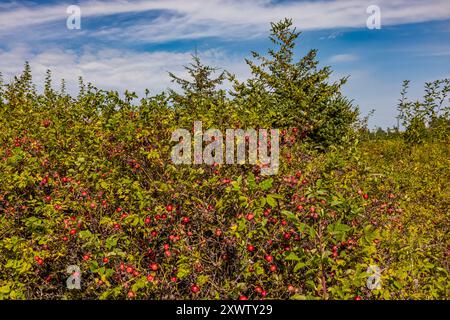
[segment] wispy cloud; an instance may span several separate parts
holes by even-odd
[[[332,32],[326,36],[323,36],[318,39],[320,40],[333,40],[337,38],[342,35],[342,32],[334,32],[336,31]]]
[[[349,0],[274,2],[267,0],[160,0],[134,1],[114,0],[112,1],[80,1],[83,19],[129,13],[141,13],[154,11],[163,12],[158,18],[139,21],[131,26],[119,26],[115,28],[104,28],[100,31],[94,32],[90,36],[115,37],[138,41],[158,42],[182,39],[190,39],[206,37],[245,37],[266,33],[268,21],[274,21],[287,17],[293,18],[295,25],[302,30],[365,27],[367,17],[366,8],[374,1],[366,0]],[[446,0],[380,0],[376,2],[381,9],[383,26],[445,19],[450,19],[450,2]],[[61,21],[61,28],[65,28],[66,10],[67,6],[59,4],[42,6],[16,4],[12,7],[3,9],[0,13],[0,34],[9,34],[19,29],[34,31],[31,27]]]
[[[440,47],[425,48],[421,50],[414,50],[416,51],[418,56],[433,57],[441,57],[450,56],[450,47],[448,46],[438,46]]]
[[[328,60],[331,63],[349,62],[353,61],[358,60],[358,56],[354,54],[338,54],[330,57]]]

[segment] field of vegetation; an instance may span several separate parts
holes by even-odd
[[[75,97],[53,87],[50,71],[42,93],[37,92],[28,63],[22,74],[8,83],[0,83],[0,274],[0,299],[448,299],[450,295],[450,130],[449,79],[426,83],[424,101],[409,101],[407,97],[408,81],[399,95],[399,117],[405,130],[369,132],[353,102],[340,93],[345,80],[330,82],[331,68],[319,68],[314,49],[299,59],[293,54],[298,34],[285,19],[272,25],[271,39],[275,47],[266,54],[253,53],[248,63],[252,73],[251,79],[241,82],[231,74],[204,65],[196,55],[187,69],[192,78],[185,80],[170,74],[178,90],[138,98],[135,93],[127,91],[123,94],[101,90],[80,80],[79,94]],[[202,121],[205,128],[277,128],[281,129],[279,173],[272,176],[260,175],[261,165],[176,165],[171,162],[171,133],[178,128],[192,129],[194,121]],[[79,266],[81,289],[67,289],[68,266]]]

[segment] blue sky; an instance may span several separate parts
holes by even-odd
[[[423,94],[423,82],[450,77],[450,0],[381,0],[375,1],[353,0],[303,1],[285,0],[281,1],[259,0],[166,0],[52,1],[0,1],[0,70],[7,79],[20,72],[25,60],[30,61],[36,82],[41,88],[46,69],[52,69],[56,83],[62,78],[67,80],[69,90],[75,94],[78,75],[102,88],[118,90],[130,89],[142,93],[146,87],[155,92],[171,86],[166,72],[171,71],[183,75],[183,64],[189,63],[189,57],[196,49],[206,63],[229,70],[244,80],[250,73],[243,60],[253,50],[264,52],[271,45],[267,39],[270,22],[286,17],[292,18],[295,26],[303,32],[299,39],[297,52],[299,57],[310,49],[318,49],[321,66],[330,65],[334,71],[333,78],[351,76],[343,91],[359,105],[363,114],[376,109],[369,126],[387,127],[395,125],[396,107],[402,81],[407,79],[412,81],[410,96],[416,98]],[[68,5],[78,5],[81,10],[81,30],[69,30],[66,26]],[[365,22],[369,16],[365,9],[370,5],[377,5],[381,12],[381,30],[369,30]]]

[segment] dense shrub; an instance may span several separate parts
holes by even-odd
[[[122,98],[115,92],[102,91],[80,80],[80,94],[75,98],[52,89],[50,72],[42,95],[35,91],[28,64],[21,76],[1,87],[0,98],[0,299],[110,298],[169,299],[194,298],[361,299],[447,298],[449,290],[449,155],[449,144],[435,142],[409,150],[401,139],[357,143],[352,127],[357,115],[347,100],[339,92],[340,84],[326,84],[329,69],[316,71],[313,51],[298,63],[291,63],[293,43],[297,35],[290,27],[289,20],[273,25],[273,40],[280,45],[280,51],[271,52],[269,60],[254,55],[263,65],[250,64],[256,77],[242,84],[226,72],[213,79],[215,70],[205,66],[196,58],[189,68],[193,81],[173,77],[183,90],[144,97],[137,102],[134,92],[126,92]],[[171,133],[179,127],[191,129],[193,120],[203,120],[205,127],[234,128],[278,126],[282,128],[280,170],[277,176],[262,176],[258,165],[231,166],[175,165],[170,161]],[[66,288],[67,268],[72,264],[81,268],[81,291]],[[381,274],[381,289],[370,290],[366,285],[369,265],[379,266]],[[218,88],[227,79],[234,83],[232,94]]]

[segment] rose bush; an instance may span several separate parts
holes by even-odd
[[[291,45],[295,38],[287,21],[273,26],[274,36],[286,41],[269,65],[270,74],[253,64],[258,76],[246,83],[239,83],[230,74],[211,79],[214,70],[195,60],[190,69],[194,82],[173,77],[182,87],[182,92],[169,92],[136,100],[135,93],[126,92],[123,97],[80,82],[80,93],[77,98],[52,90],[50,73],[43,94],[35,92],[28,64],[21,76],[0,88],[0,299],[7,299],[407,299],[448,298],[449,285],[449,143],[433,142],[411,148],[401,138],[358,142],[355,126],[356,111],[339,93],[340,84],[324,85],[329,71],[316,71],[313,53],[297,64],[292,62]],[[261,176],[259,165],[173,165],[170,159],[171,133],[178,128],[191,128],[194,120],[203,120],[204,127],[233,128],[277,126],[282,129],[279,173],[273,176]],[[80,266],[81,290],[69,290],[66,285],[67,266]],[[372,265],[380,267],[381,288],[371,290],[367,285],[367,268]],[[235,83],[230,96],[217,88],[227,77]],[[277,79],[277,68],[288,70],[289,79]],[[317,101],[312,110],[306,106]]]

